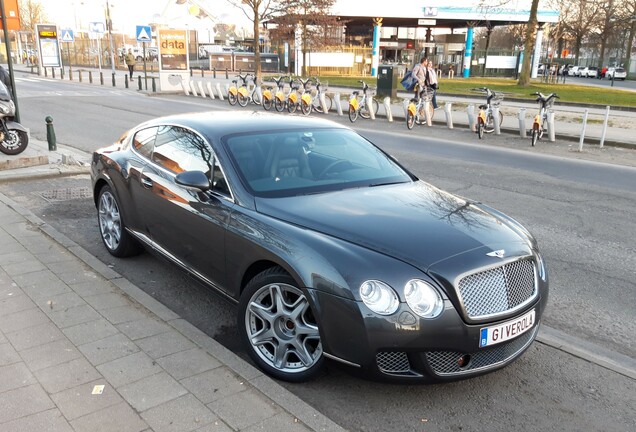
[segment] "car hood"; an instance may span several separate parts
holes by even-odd
[[[512,228],[506,220],[497,217],[480,206],[434,187],[421,181],[412,183],[355,189],[319,194],[281,198],[256,198],[257,212],[309,229],[329,235],[404,261],[424,271],[437,262],[470,250],[486,246],[498,248],[511,243],[528,242],[521,232]]]

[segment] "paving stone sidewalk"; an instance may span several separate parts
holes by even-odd
[[[0,193],[0,432],[45,431],[49,432],[84,431],[125,432],[157,431],[339,431],[340,427],[149,296],[28,211]]]

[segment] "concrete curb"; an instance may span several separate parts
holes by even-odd
[[[44,234],[65,248],[94,271],[115,285],[132,298],[202,349],[210,354],[283,409],[311,429],[317,431],[346,431],[343,428],[322,414],[293,394],[269,377],[208,336],[103,263],[87,251],[63,234],[56,230],[27,209],[0,193],[0,201],[8,206],[34,225]]]

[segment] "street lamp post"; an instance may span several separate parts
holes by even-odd
[[[110,13],[110,9],[109,0],[106,0],[106,23],[108,31],[109,37],[109,46],[111,65],[111,70],[114,81],[115,72],[114,49],[113,45],[112,26],[112,21]]]

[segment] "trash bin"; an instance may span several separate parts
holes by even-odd
[[[380,65],[378,69],[377,86],[377,96],[383,98],[387,96],[393,99],[397,99],[398,71],[398,67],[393,65]]]

